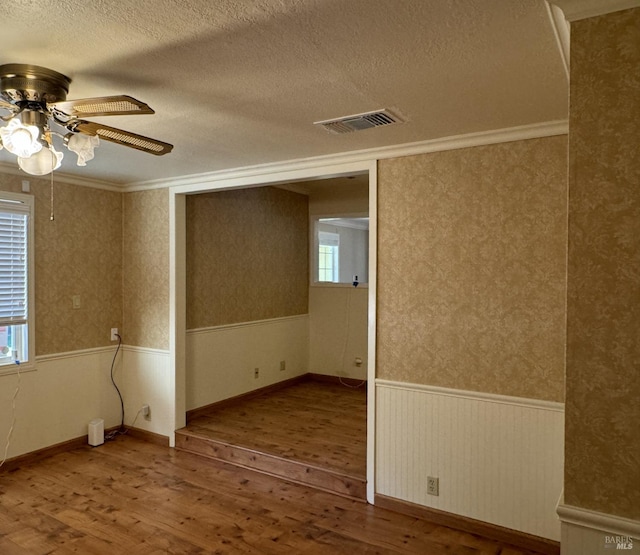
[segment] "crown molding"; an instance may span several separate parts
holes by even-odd
[[[568,83],[570,78],[570,26],[561,9],[556,5],[547,0],[545,4],[548,16],[554,35],[565,73]]]
[[[522,140],[564,135],[568,133],[568,123],[565,119],[546,122],[496,130],[486,131],[389,146],[288,161],[251,166],[191,175],[182,177],[131,183],[127,184],[124,191],[128,192],[173,187],[190,187],[234,179],[245,179],[264,177],[272,174],[312,169],[332,165],[345,164],[401,157]]]
[[[86,177],[81,178],[60,172],[54,172],[54,182],[90,187],[117,192],[131,192],[181,186],[191,186],[239,178],[245,179],[290,171],[305,170],[338,164],[345,164],[400,157],[523,140],[568,134],[568,120],[552,121],[501,129],[452,136],[415,142],[294,160],[229,169],[177,177],[121,184]],[[19,176],[30,181],[39,180],[49,183],[49,176],[32,176],[22,171],[14,164],[0,162],[0,172]]]
[[[68,174],[55,171],[54,174],[54,183],[62,183],[83,186],[117,192],[124,192],[125,186],[102,180],[86,177],[81,178]],[[18,165],[5,162],[0,162],[0,173],[15,175],[29,181],[39,180],[50,184],[50,176],[36,176],[28,174],[19,169]]]
[[[552,3],[561,9],[567,21],[571,22],[592,17],[599,16],[618,11],[640,7],[640,0],[552,0]]]

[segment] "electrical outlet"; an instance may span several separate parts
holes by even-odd
[[[111,328],[111,332],[110,339],[112,341],[117,341],[118,339],[118,328]]]
[[[146,404],[142,406],[141,412],[144,418],[148,420],[150,420],[151,416],[150,415],[150,406],[147,404]]]
[[[254,371],[254,378],[257,379],[259,378],[259,368],[255,368]]]
[[[280,362],[280,371],[285,371],[286,369],[286,362],[287,361],[283,360],[281,361]]]
[[[428,476],[427,479],[427,494],[437,496],[439,496],[439,479],[438,477],[434,477]]]

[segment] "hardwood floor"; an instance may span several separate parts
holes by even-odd
[[[197,412],[197,416],[190,418],[188,426],[176,432],[176,448],[189,452],[283,478],[287,480],[364,501],[366,496],[366,388],[352,388],[336,383],[309,379],[297,382],[284,388],[222,403]]]
[[[23,466],[8,472],[0,471],[0,552],[4,555],[65,555],[70,553],[115,555],[186,554],[279,554],[338,555],[411,553],[425,555],[514,555],[533,554],[476,536],[277,479],[129,437],[122,436],[97,448],[83,447]]]
[[[318,466],[364,478],[366,474],[366,388],[351,388],[328,382],[308,380],[271,393],[217,408],[190,420],[187,429],[194,434],[288,459],[305,462]]]

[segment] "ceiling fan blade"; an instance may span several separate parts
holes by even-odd
[[[14,113],[17,109],[17,107],[13,104],[1,98],[0,99],[0,109],[4,109],[13,111]]]
[[[156,155],[163,155],[169,153],[173,149],[173,145],[126,131],[104,125],[99,123],[89,122],[81,120],[75,120],[66,126],[71,131],[97,136],[102,139]]]
[[[73,117],[90,117],[118,115],[155,114],[154,110],[150,108],[147,104],[127,95],[120,95],[118,96],[98,97],[57,102],[49,104],[49,106],[61,112],[65,115]]]

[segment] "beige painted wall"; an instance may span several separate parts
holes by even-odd
[[[193,329],[281,317],[308,313],[308,201],[304,195],[271,187],[261,187],[188,196],[186,206],[187,238],[187,329]]]
[[[309,311],[309,372],[365,380],[367,379],[368,353],[367,317],[368,313],[368,289],[364,287],[342,287],[315,285],[310,288]],[[359,366],[355,361],[356,357],[363,360]]]
[[[61,183],[54,184],[54,209],[55,219],[51,222],[50,181],[29,176],[30,192],[35,198],[35,303],[36,355],[58,353],[110,345],[110,327],[122,327],[122,197],[120,193]],[[0,176],[0,189],[22,193],[21,184],[25,177],[4,174]],[[73,310],[72,295],[80,295],[81,307]]]
[[[363,213],[368,213],[369,209],[368,202],[368,175],[351,178],[335,178],[305,183],[312,186],[309,196],[309,211],[310,215],[324,216]]]
[[[640,415],[640,173],[640,8],[571,23],[571,89],[568,301],[565,502],[571,505],[638,520],[640,516],[640,442],[637,435]]]
[[[566,175],[567,139],[562,136],[420,155],[378,162],[378,324],[377,375],[384,379],[524,397],[560,401],[564,398],[564,368],[567,180]]]
[[[368,357],[368,289],[363,287],[356,288],[321,285],[312,285],[309,290],[309,372],[358,379],[367,379]],[[368,176],[359,176],[354,179],[338,178],[315,182],[309,196],[309,213],[311,218],[319,216],[335,216],[355,214],[368,214],[369,209],[368,194]],[[356,356],[363,360],[361,367],[355,364]]]
[[[124,332],[123,339],[125,344],[158,349],[169,349],[169,189],[154,190],[126,193],[124,197],[123,231],[124,235],[123,270],[123,283],[124,299],[123,308]]]
[[[186,359],[187,371],[186,394],[186,409],[191,410],[304,374],[308,373],[309,317],[306,314],[257,322],[202,329],[188,332],[186,338]],[[285,362],[285,369],[281,370],[281,361]],[[256,368],[260,369],[256,378],[254,373]]]

